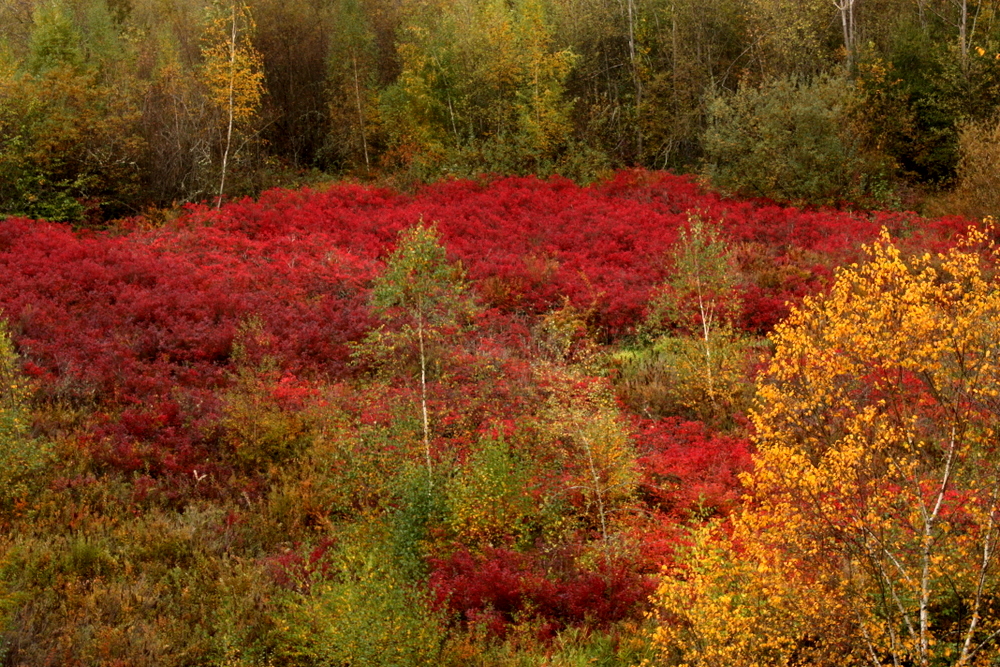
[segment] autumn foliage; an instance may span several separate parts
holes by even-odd
[[[733,519],[731,535],[701,530],[688,573],[663,583],[659,593],[663,612],[673,618],[658,629],[657,641],[666,652],[678,651],[684,664],[794,664],[804,655],[817,664],[988,664],[997,658],[997,621],[993,598],[997,578],[998,498],[1000,483],[995,458],[997,375],[994,356],[998,300],[991,283],[997,267],[992,227],[971,230],[951,251],[906,257],[885,233],[866,249],[866,261],[841,269],[829,294],[807,298],[774,333],[775,355],[758,384],[757,404],[752,414],[758,452],[743,479],[749,495]]]
[[[689,534],[688,527],[734,515],[746,523],[742,483],[761,490],[780,417],[760,408],[751,416],[760,452],[755,460],[743,398],[702,413],[686,399],[651,403],[643,398],[678,390],[656,369],[637,370],[664,337],[706,354],[706,308],[694,308],[700,269],[679,250],[696,235],[693,219],[710,226],[722,320],[738,360],[726,381],[744,389],[768,360],[762,335],[774,331],[777,350],[768,378],[798,358],[787,339],[814,302],[802,297],[840,288],[847,275],[836,267],[860,261],[884,228],[904,247],[940,250],[943,276],[967,269],[947,249],[966,224],[959,219],[927,221],[910,214],[797,210],[766,202],[724,199],[679,176],[634,170],[592,186],[532,178],[443,182],[409,194],[342,183],[320,190],[275,191],[220,207],[194,206],[164,225],[137,218],[100,234],[13,217],[0,223],[0,302],[7,333],[0,335],[4,460],[0,515],[11,531],[2,540],[3,648],[16,664],[178,664],[178,645],[188,660],[208,664],[393,664],[390,653],[416,663],[460,664],[577,651],[620,663],[652,656],[643,625],[664,566],[683,568],[685,553],[719,546]],[[972,395],[956,389],[953,407],[936,408],[918,370],[897,366],[868,368],[873,386],[935,424],[951,409],[980,410]],[[939,519],[973,542],[984,515],[982,485],[950,488]],[[794,589],[836,568],[781,578],[792,617],[804,611]],[[914,509],[932,488],[913,481],[920,469],[896,467]],[[837,388],[860,400],[882,400],[860,383]],[[651,328],[652,314],[669,300],[673,312]],[[757,503],[790,491],[774,481]],[[733,550],[752,550],[733,528]],[[734,585],[754,573],[729,569]],[[883,491],[868,477],[876,507]],[[991,609],[983,584],[978,605]],[[886,425],[893,435],[908,421]],[[782,517],[776,504],[765,521]]]

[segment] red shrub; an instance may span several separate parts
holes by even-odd
[[[701,422],[687,422],[675,417],[662,420],[636,419],[636,440],[642,474],[641,490],[646,502],[675,518],[684,518],[703,513],[727,512],[738,500],[742,489],[737,474],[750,468],[750,443],[744,439],[713,434]]]
[[[507,624],[533,617],[544,619],[557,627],[587,622],[602,625],[641,613],[654,587],[654,579],[639,572],[633,563],[615,559],[606,562],[599,559],[595,570],[579,568],[570,558],[545,557],[538,552],[523,553],[504,548],[487,547],[480,553],[472,553],[463,547],[445,557],[431,559],[429,583],[437,604],[458,614],[464,623],[485,623],[491,631],[501,635]]]

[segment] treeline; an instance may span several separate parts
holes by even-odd
[[[1000,23],[991,0],[221,0],[24,0],[0,6],[0,212],[52,219],[99,221],[173,203],[255,193],[266,187],[336,177],[391,178],[398,184],[485,173],[563,175],[587,181],[626,164],[702,173],[723,190],[807,204],[910,205],[906,192],[955,186],[954,207],[971,215],[993,211],[992,155],[997,152],[996,110],[1000,101]]]

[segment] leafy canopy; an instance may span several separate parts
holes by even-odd
[[[462,323],[462,316],[472,313],[471,298],[461,265],[449,262],[435,225],[421,223],[400,233],[398,245],[387,261],[385,270],[376,280],[372,291],[371,306],[377,317],[385,321],[401,321],[404,327],[421,327],[430,328],[457,326]]]
[[[758,405],[752,416],[758,449],[753,471],[744,477],[749,499],[736,520],[726,559],[740,562],[735,566],[694,566],[695,574],[683,582],[667,582],[660,593],[665,607],[682,599],[697,600],[684,611],[688,630],[661,632],[663,645],[676,640],[699,665],[726,646],[726,664],[790,664],[807,650],[822,664],[882,664],[880,656],[890,657],[895,664],[983,664],[979,660],[996,660],[1000,621],[992,593],[1000,582],[997,561],[1000,532],[1000,468],[995,457],[1000,418],[1000,295],[993,282],[998,254],[987,232],[973,229],[959,246],[944,254],[905,258],[886,235],[867,249],[868,262],[841,270],[830,294],[806,299],[772,335],[776,354],[758,388]],[[700,556],[713,553],[703,545]]]

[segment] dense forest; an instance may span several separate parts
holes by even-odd
[[[448,176],[559,174],[585,183],[608,176],[615,168],[638,167],[700,173],[724,191],[800,204],[856,204],[877,207],[923,207],[930,194],[933,210],[980,216],[995,206],[996,109],[1000,103],[1000,23],[995,2],[982,0],[219,0],[6,0],[0,10],[0,212],[94,224],[180,203],[254,194],[273,186],[305,184],[331,177],[375,180],[403,187]],[[938,202],[937,194],[958,189],[953,201]]]

